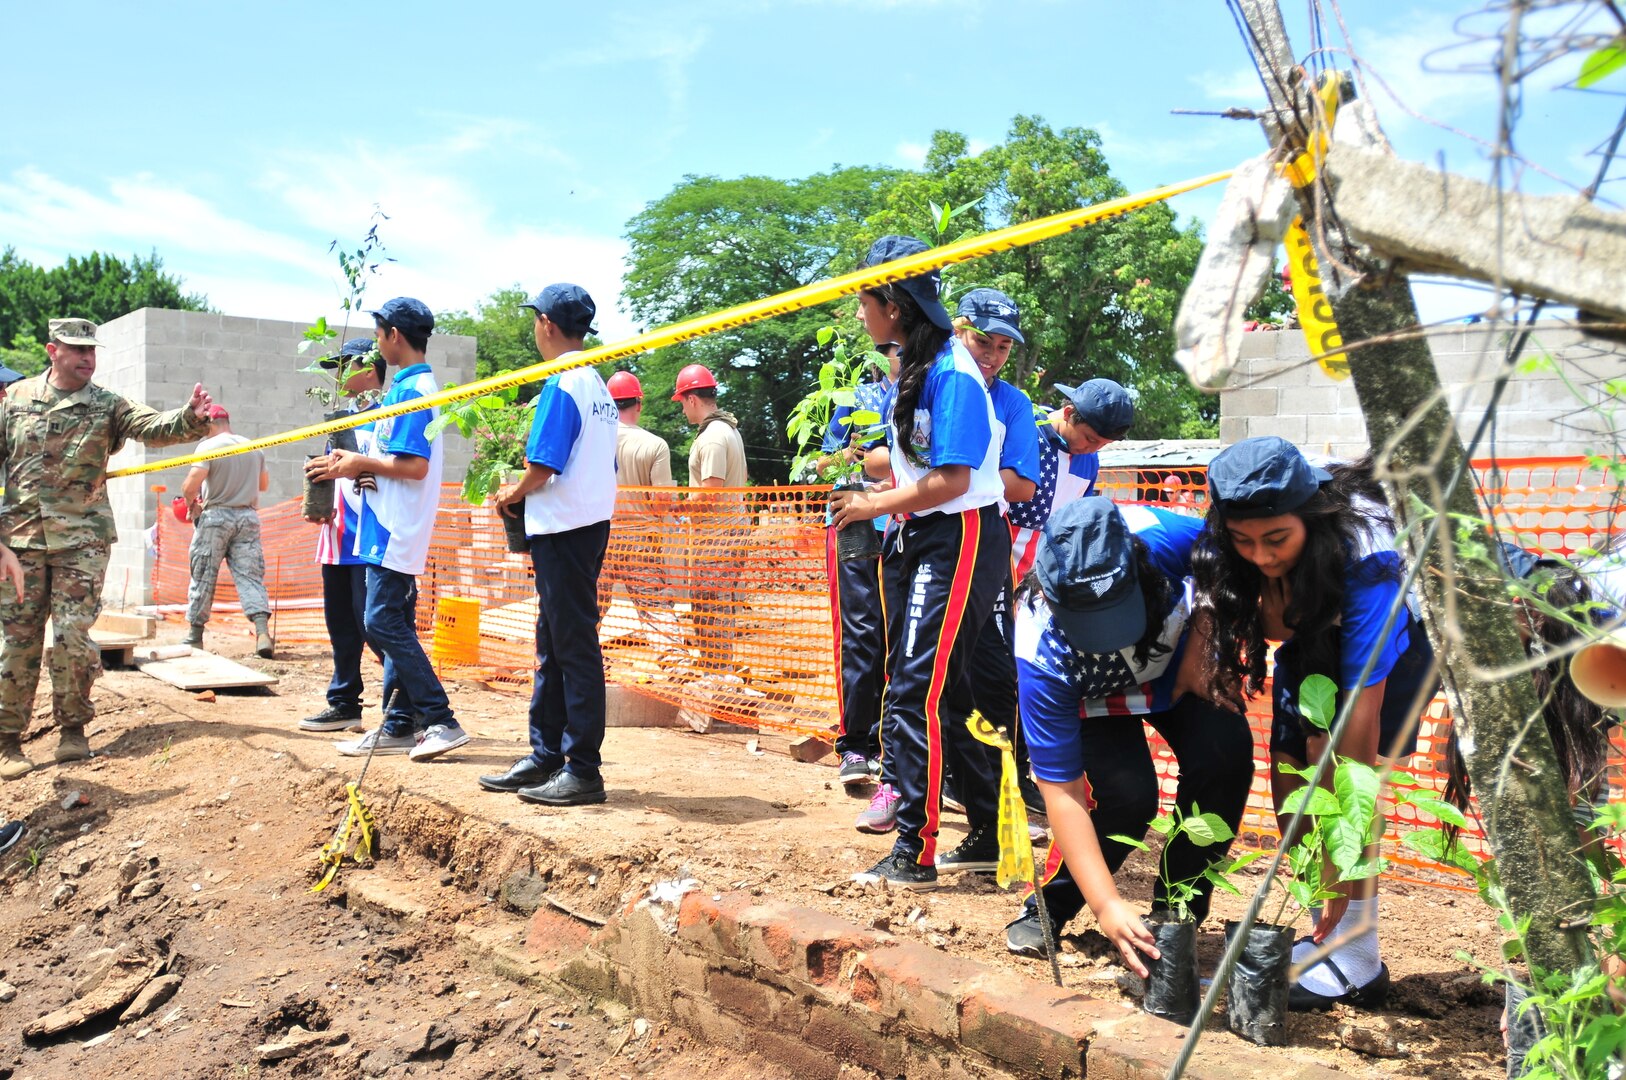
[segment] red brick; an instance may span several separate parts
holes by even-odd
[[[867,953],[855,969],[852,992],[853,999],[879,1012],[899,1017],[907,1027],[950,1043],[959,1040],[959,1021],[960,1001],[975,979],[988,969],[975,962],[954,958],[920,944],[902,942]]]
[[[525,941],[527,954],[540,963],[551,967],[559,965],[583,952],[594,932],[590,926],[549,908],[543,907],[537,909],[529,919]]]
[[[691,892],[683,897],[679,911],[677,937],[680,942],[692,943],[705,952],[733,958],[742,958],[739,914],[750,906],[750,896],[740,893],[728,893],[714,900],[711,893]]]
[[[994,1068],[978,1055],[958,1046],[946,1048],[928,1048],[906,1043],[904,1075],[910,1080],[1012,1080],[1013,1074]]]
[[[842,1071],[842,1062],[836,1054],[798,1038],[763,1030],[715,1007],[709,999],[682,993],[672,999],[672,1014],[678,1023],[705,1043],[729,1049],[754,1052],[793,1070],[800,1080],[837,1080]]]
[[[1077,1077],[1083,1075],[1085,1046],[1100,1024],[1121,1019],[1126,1014],[1119,1004],[1102,1002],[1073,991],[1010,975],[989,973],[976,979],[963,999],[960,1014],[960,1040],[967,1046],[1024,1075],[1051,1077]]]
[[[760,981],[714,969],[709,974],[706,987],[707,996],[718,1006],[757,1024],[767,1027],[775,1027],[794,1032],[800,1030],[805,1022],[803,1012],[792,995]]]
[[[775,903],[759,903],[739,914],[745,957],[760,966],[794,979],[825,986],[837,981],[848,958],[867,949],[878,947],[889,939],[872,931],[862,930],[850,922],[821,912]]]
[[[867,1067],[888,1076],[897,1076],[904,1066],[905,1039],[874,1029],[872,1016],[865,1010],[814,1003],[801,1038],[810,1045],[829,1052],[839,1059]]]

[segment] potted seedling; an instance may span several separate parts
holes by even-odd
[[[884,376],[888,369],[886,358],[872,348],[860,351],[849,346],[829,325],[816,332],[819,346],[834,344],[831,358],[820,366],[817,386],[796,404],[787,423],[787,436],[798,447],[790,475],[811,478],[812,482],[832,484],[832,490],[862,490],[866,487],[862,453],[852,453],[850,448],[860,447],[883,434],[883,417],[873,409],[857,408],[858,387],[874,378]],[[836,541],[837,557],[843,560],[876,558],[880,550],[880,537],[872,521],[851,523],[838,531]],[[832,422],[844,422],[847,427],[847,448],[827,453],[821,447]],[[838,420],[837,409],[851,410]]]
[[[447,407],[425,430],[431,440],[451,425],[474,443],[474,453],[465,475],[462,491],[464,501],[480,507],[505,483],[516,483],[526,467],[525,451],[533,414],[532,408],[517,403],[519,388],[511,387]],[[529,551],[522,507],[516,507],[513,515],[499,513],[505,532],[507,549],[514,554]]]
[[[1257,859],[1262,853],[1249,852],[1235,859],[1212,863],[1196,876],[1176,882],[1167,878],[1166,862],[1160,870],[1159,878],[1167,907],[1147,918],[1159,955],[1157,959],[1147,959],[1148,974],[1143,1001],[1144,1011],[1182,1025],[1189,1024],[1196,1014],[1201,996],[1196,963],[1196,925],[1190,906],[1205,881],[1236,893],[1227,876]],[[1156,817],[1149,827],[1163,837],[1165,846],[1182,836],[1199,848],[1228,843],[1235,835],[1230,826],[1217,814],[1204,813],[1194,803],[1190,814],[1183,814],[1176,805],[1167,816]],[[1141,839],[1115,834],[1109,838],[1142,851],[1151,850]]]

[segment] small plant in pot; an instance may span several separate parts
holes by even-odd
[[[502,485],[518,481],[526,466],[525,452],[533,415],[532,409],[518,402],[519,387],[511,387],[448,407],[425,431],[432,440],[451,425],[474,443],[474,453],[464,477],[462,496],[471,505],[484,506]],[[507,550],[515,554],[529,551],[522,508],[511,515],[499,513],[505,531]]]
[[[862,449],[884,435],[883,417],[875,410],[858,406],[859,387],[887,374],[887,359],[875,350],[856,351],[829,326],[819,329],[816,340],[821,347],[834,343],[832,357],[820,366],[818,385],[796,404],[787,423],[787,435],[797,448],[790,475],[832,485],[832,490],[863,490],[868,486],[864,472]],[[837,557],[843,560],[876,558],[880,550],[880,537],[873,521],[854,522],[837,532]],[[844,425],[846,437],[843,446],[827,452],[824,448],[826,434],[836,425]]]
[[[1167,908],[1153,913],[1147,920],[1160,957],[1146,960],[1148,971],[1143,1002],[1144,1011],[1182,1025],[1190,1024],[1200,1004],[1200,987],[1196,963],[1196,924],[1190,905],[1200,894],[1204,881],[1236,893],[1227,876],[1262,856],[1259,852],[1248,852],[1234,859],[1211,862],[1200,874],[1180,881],[1168,880],[1166,867],[1160,870],[1159,880]],[[1194,804],[1190,814],[1183,814],[1176,805],[1168,815],[1152,820],[1149,828],[1164,837],[1165,846],[1181,836],[1198,848],[1230,842],[1236,834],[1218,814],[1204,813]],[[1151,850],[1143,840],[1116,834],[1109,838],[1142,851]]]

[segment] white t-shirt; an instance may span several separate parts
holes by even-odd
[[[914,443],[925,464],[916,464],[899,445],[895,414],[888,431],[892,467],[898,487],[919,482],[931,468],[960,464],[971,467],[971,485],[965,493],[937,506],[914,512],[913,517],[935,512],[951,514],[997,504],[1004,493],[999,468],[1000,442],[994,438],[994,412],[986,384],[969,353],[952,336],[929,368],[915,408]]]
[[[547,378],[538,397],[526,451],[526,460],[553,469],[556,474],[544,485],[525,497],[525,523],[528,536],[560,533],[609,520],[615,508],[619,412],[600,375],[591,367],[578,367]]]
[[[437,406],[374,422],[370,457],[386,461],[400,453],[425,458],[429,464],[424,479],[413,481],[377,475],[377,491],[364,492],[354,553],[364,561],[416,577],[424,572],[438,506],[442,479],[444,439],[428,440],[424,429],[440,414]],[[416,364],[397,372],[380,406],[386,407],[434,394],[438,389],[428,364]]]

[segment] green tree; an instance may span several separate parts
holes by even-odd
[[[30,344],[43,346],[47,339],[50,319],[77,315],[101,324],[144,307],[199,311],[210,310],[205,295],[185,293],[183,280],[163,272],[163,260],[154,252],[145,258],[133,256],[127,261],[98,251],[82,257],[70,256],[63,265],[48,269],[31,264],[8,246],[0,255],[0,342],[12,343],[6,355],[15,356],[18,350],[30,354]]]
[[[662,325],[785,291],[853,269],[865,248],[857,238],[886,190],[902,173],[882,168],[849,167],[788,181],[756,176],[728,180],[691,175],[629,222],[627,237],[631,245],[622,296],[629,313],[647,325]],[[657,351],[623,366],[636,372],[646,392],[644,424],[672,444],[674,471],[682,473],[693,434],[670,396],[677,372],[688,363],[702,363],[712,370],[720,383],[719,405],[737,415],[753,483],[786,479],[792,449],[783,437],[788,414],[814,379],[829,350],[816,344],[816,329],[834,321],[850,303],[807,310]]]
[[[483,378],[537,364],[541,359],[536,347],[534,333],[535,312],[524,306],[532,296],[517,283],[495,291],[477,305],[474,312],[455,311],[436,314],[436,332],[471,336],[476,339],[476,378]],[[524,402],[534,398],[540,390],[540,384],[528,384],[520,388],[518,400]],[[596,335],[589,335],[583,344],[591,348],[603,343]],[[605,367],[602,372],[607,376],[610,369]]]
[[[982,286],[1000,288],[1020,304],[1026,344],[1014,350],[1005,378],[1036,392],[1036,402],[1053,402],[1051,384],[1100,377],[1112,378],[1138,392],[1135,438],[1213,437],[1217,433],[1218,401],[1195,390],[1174,362],[1173,320],[1203,244],[1199,225],[1180,227],[1167,204],[1159,204],[1057,238],[952,268],[944,275],[949,305],[966,289]],[[936,131],[922,169],[889,186],[883,202],[867,220],[860,244],[892,231],[930,237],[930,205],[959,206],[977,199],[976,205],[955,220],[947,238],[999,228],[1125,195],[1126,187],[1112,175],[1095,130],[1073,127],[1054,130],[1040,117],[1016,116],[1004,143],[973,155],[963,134]]]

